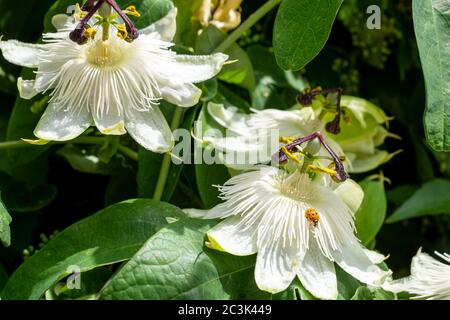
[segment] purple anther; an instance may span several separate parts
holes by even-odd
[[[84,36],[84,31],[89,21],[94,15],[98,10],[104,2],[106,0],[98,0],[95,4],[87,14],[78,24],[74,30],[69,34],[70,39],[75,42],[81,45],[87,42],[87,39],[85,35]],[[89,2],[85,4],[89,4]]]

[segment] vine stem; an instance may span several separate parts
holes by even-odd
[[[154,193],[153,198],[154,200],[159,201],[161,200],[166,185],[167,179],[169,173],[171,161],[171,153],[165,153],[163,159],[159,175]],[[184,113],[185,109],[181,107],[177,107],[174,113],[171,125],[171,132],[175,131],[181,123]]]
[[[223,52],[229,48],[233,43],[241,37],[241,35],[251,28],[255,24],[264,16],[280,3],[283,0],[269,0],[256,11],[248,17],[246,21],[244,22],[223,41],[214,51],[215,53],[219,52]]]

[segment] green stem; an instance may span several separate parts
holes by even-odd
[[[139,160],[139,157],[137,152],[129,148],[122,145],[119,145],[118,148],[118,150],[127,156],[131,159],[137,161]]]
[[[12,149],[23,148],[29,146],[31,146],[31,144],[25,142],[20,140],[16,141],[0,142],[0,149]]]
[[[166,184],[167,178],[169,173],[171,161],[171,154],[167,152],[164,156],[161,167],[160,172],[158,179],[153,197],[154,200],[159,201],[161,200]],[[184,109],[180,107],[177,107],[174,113],[171,125],[172,132],[176,130],[179,126],[182,120],[184,112]]]
[[[269,0],[262,6],[256,11],[248,17],[246,21],[244,22],[223,41],[214,51],[215,53],[219,52],[223,52],[229,48],[233,43],[241,37],[241,35],[251,28],[255,24],[265,15],[278,5],[282,0]]]

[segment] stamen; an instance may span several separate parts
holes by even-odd
[[[296,139],[292,137],[283,137],[283,136],[279,138],[279,142],[282,143],[287,144],[291,143]]]
[[[125,24],[122,24],[117,26],[118,34],[117,32],[118,37],[122,39],[122,40],[126,40],[128,36],[128,34]]]
[[[329,146],[326,142],[321,132],[317,131],[305,137],[298,138],[291,143],[281,148],[279,152],[272,157],[273,161],[278,163],[282,163],[292,158],[284,151],[288,151],[288,153],[298,146],[304,143],[312,140],[318,138],[323,147],[324,147],[333,159],[336,173],[333,177],[338,181],[343,182],[348,178],[348,174],[346,172],[341,159]]]
[[[307,168],[312,171],[317,172],[324,173],[328,174],[332,176],[336,175],[337,172],[336,171],[332,169],[319,166],[313,165],[308,165]]]
[[[89,39],[93,39],[95,36],[97,32],[97,30],[93,28],[89,27],[84,30],[84,35]]]
[[[130,15],[136,17],[141,17],[141,14],[139,13],[134,5],[130,5],[132,6],[127,7],[124,11],[125,14]]]
[[[282,147],[281,149],[288,158],[292,160],[298,164],[301,164],[301,160],[296,156],[292,153],[287,150],[286,147]]]
[[[126,40],[127,41],[131,42],[139,37],[139,32],[137,28],[135,27],[133,23],[128,17],[120,8],[117,4],[115,0],[105,0],[117,13],[123,21],[125,23],[127,32],[128,32],[128,36]]]

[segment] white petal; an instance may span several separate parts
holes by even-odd
[[[255,280],[259,289],[265,291],[272,293],[276,293],[286,290],[296,275],[294,265],[294,261],[297,260],[294,254],[291,257],[289,251],[284,248],[280,239],[273,239],[271,243],[266,243],[264,247],[258,249],[257,259],[255,269]],[[299,260],[297,263],[300,264]]]
[[[20,76],[17,80],[17,84],[20,96],[23,99],[31,99],[39,93],[40,92],[35,89],[35,81],[33,80],[23,80]]]
[[[31,44],[20,42],[16,40],[1,41],[0,37],[0,49],[3,53],[3,57],[9,62],[17,65],[30,68],[34,68],[38,67],[39,61],[39,54],[43,46],[36,44]]]
[[[125,126],[129,133],[135,141],[147,149],[155,152],[162,153],[169,151],[173,148],[174,143],[174,139],[171,131],[164,116],[158,107],[153,106],[151,110],[145,111],[130,110],[125,121]]]
[[[58,15],[54,15],[51,20],[52,24],[57,30],[63,29],[67,26],[66,25],[71,17],[65,14],[56,14]]]
[[[160,66],[164,69],[159,70],[168,77],[176,77],[180,82],[197,83],[210,79],[220,72],[224,63],[228,59],[227,55],[220,53],[209,55],[176,55],[171,63],[165,63]]]
[[[364,193],[361,187],[354,180],[348,179],[344,182],[340,183],[336,189],[334,190],[338,195],[350,209],[354,213],[357,211],[363,201]]]
[[[93,109],[92,114],[96,126],[100,132],[106,135],[122,135],[126,133],[123,116],[112,110],[108,110],[111,112],[100,114]]]
[[[310,239],[309,248],[302,261],[298,274],[298,276],[302,284],[311,294],[320,299],[334,300],[337,299],[338,294],[337,285],[337,280],[335,270],[334,263],[324,256],[319,249],[315,239]]]
[[[249,128],[248,122],[250,115],[241,112],[235,107],[231,107],[225,108],[223,104],[217,104],[210,101],[207,106],[208,113],[211,115],[214,120],[222,126],[237,133],[244,134],[248,134]]]
[[[226,219],[208,231],[208,237],[216,242],[225,251],[234,255],[241,256],[251,255],[257,252],[256,239],[258,222],[247,225],[243,224],[241,216],[234,216]]]
[[[191,107],[197,104],[202,94],[202,91],[194,85],[190,83],[184,83],[179,81],[175,79],[172,79],[159,84],[161,84],[160,89],[163,98],[167,101],[178,106],[183,107]]]
[[[73,139],[77,137],[85,131],[92,123],[92,117],[86,108],[77,110],[75,113],[67,112],[67,108],[63,106],[59,106],[54,103],[50,103],[47,108],[36,127],[34,133],[38,138],[51,141],[65,141]]]
[[[146,34],[157,33],[160,39],[166,41],[172,41],[176,33],[176,24],[177,8],[173,7],[166,16],[145,28],[140,30],[140,34]]]
[[[364,248],[363,249],[363,250],[372,263],[377,264],[382,263],[385,259],[386,261],[387,257],[380,253],[375,251]]]
[[[358,243],[353,243],[341,248],[341,252],[337,250],[333,252],[333,257],[341,268],[352,276],[362,282],[374,286],[378,286],[382,285],[386,278],[391,275],[391,271],[384,271],[373,263],[365,253],[362,246]]]

